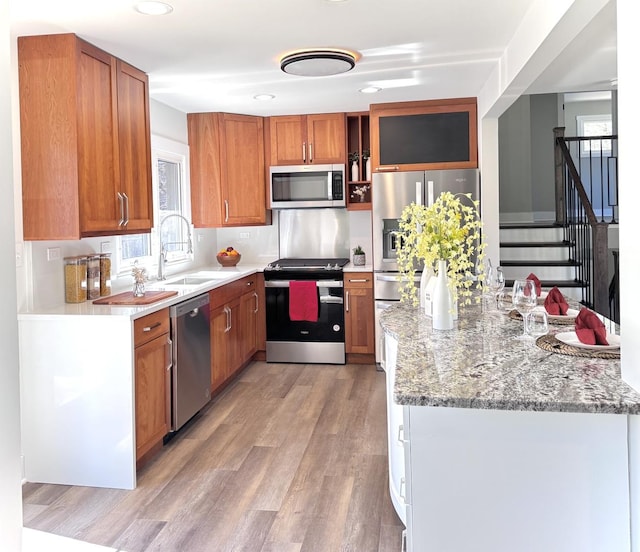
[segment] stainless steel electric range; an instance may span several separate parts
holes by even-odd
[[[264,270],[266,305],[266,319],[267,331],[266,358],[267,362],[345,364],[345,349],[343,267],[349,262],[349,258],[282,258],[268,265]],[[309,298],[312,306],[309,319],[299,319],[294,315],[295,307],[294,303],[300,299],[296,292],[297,282],[307,282],[306,293],[311,294]]]

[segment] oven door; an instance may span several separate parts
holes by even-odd
[[[289,316],[289,280],[266,280],[265,285],[267,339],[267,362],[292,362],[345,364],[344,344],[345,340],[344,325],[344,295],[343,282],[335,280],[317,280],[319,313],[317,321],[292,321]]]

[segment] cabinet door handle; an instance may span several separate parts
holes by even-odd
[[[166,371],[170,371],[173,365],[173,349],[172,347],[173,343],[171,339],[167,337],[167,341],[166,345],[168,353],[166,354],[167,362]]]
[[[246,285],[248,286],[252,286],[254,282],[252,281],[248,281]]]
[[[227,325],[225,328],[224,333],[228,333],[231,329],[231,310],[230,308],[225,306],[224,309],[227,319]]]
[[[312,163],[313,161],[313,144],[311,143],[309,143],[309,162]]]
[[[406,502],[406,484],[404,476],[400,479],[400,483],[399,494],[403,501],[404,502]]]
[[[172,406],[171,402],[172,398],[171,390],[172,386],[172,378],[171,369],[173,366],[173,341],[168,337],[166,345],[168,351],[167,356],[167,362],[165,382],[166,384],[165,407],[165,421],[168,430],[172,429],[172,420],[171,416],[172,410]]]
[[[147,326],[143,328],[143,332],[149,332],[158,327],[161,326],[161,322],[155,322],[157,323],[150,325],[152,326]]]
[[[258,312],[259,308],[259,301],[258,294],[254,292],[255,303],[255,307],[254,314]]]
[[[399,171],[400,169],[400,167],[396,165],[397,166],[380,166],[376,167],[376,171],[384,172],[385,171]]]
[[[350,303],[349,301],[350,297],[350,293],[351,292],[347,291],[345,293],[345,308],[346,312],[349,312],[349,307]]]
[[[399,445],[403,445],[405,440],[404,435],[404,428],[402,424],[400,424],[398,428],[397,440]]]
[[[348,281],[351,283],[365,283],[369,281],[369,279],[365,278],[362,278],[358,279],[349,279]]]
[[[225,223],[228,222],[229,218],[229,204],[228,200],[225,199],[224,201],[225,207]]]
[[[302,147],[302,155],[303,163],[306,163],[306,142],[303,142]]]
[[[123,195],[119,192],[117,192],[117,198],[120,205],[120,219],[118,222],[118,226],[123,226],[124,224],[125,219],[124,210],[124,199]]]
[[[124,199],[125,209],[125,213],[123,226],[127,225],[129,221],[129,199],[126,193],[123,192],[122,195]]]

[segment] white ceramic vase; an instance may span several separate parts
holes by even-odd
[[[369,156],[366,161],[366,179],[367,181],[371,181],[372,177],[371,166],[371,159]]]
[[[352,162],[351,173],[351,180],[355,182],[360,180],[359,179],[359,170],[357,161]]]
[[[430,280],[434,275],[432,269],[429,267],[424,267],[421,275],[420,284],[419,294],[420,302],[420,307],[425,309],[425,314],[431,317],[431,304],[426,302],[426,296],[428,289],[428,285]]]
[[[444,260],[438,260],[438,272],[436,278],[436,282],[433,293],[432,306],[432,325],[433,329],[442,330],[450,330],[454,327],[453,304],[449,286],[449,281],[447,273],[447,262]]]

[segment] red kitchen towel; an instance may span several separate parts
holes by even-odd
[[[569,307],[563,295],[557,287],[553,287],[549,292],[544,302],[544,306],[547,312],[552,315],[566,315]]]
[[[583,343],[590,345],[609,345],[606,336],[606,329],[603,323],[594,312],[586,308],[582,308],[575,320],[575,329],[578,339]]]
[[[527,276],[526,280],[527,279],[534,281],[535,286],[536,290],[536,295],[539,297],[541,294],[541,283],[537,276],[533,273],[531,273]]]
[[[289,287],[289,316],[291,321],[304,321],[317,322],[318,318],[318,304],[317,283],[314,281],[301,281],[291,280]]]

